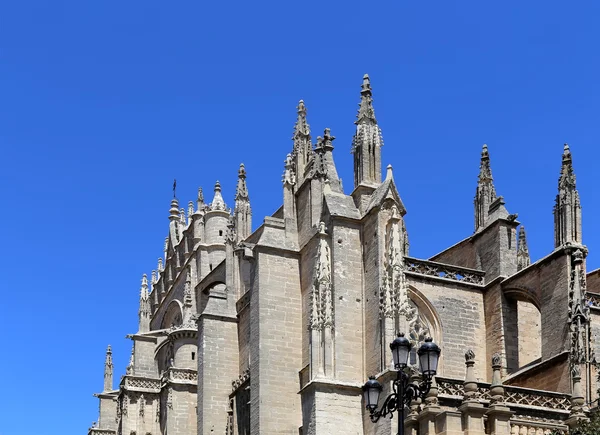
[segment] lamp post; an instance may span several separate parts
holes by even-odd
[[[404,409],[414,398],[420,397],[424,399],[431,387],[431,382],[436,373],[441,350],[438,345],[433,342],[431,338],[426,339],[417,352],[423,380],[419,384],[409,383],[409,376],[403,371],[407,366],[412,346],[409,340],[401,332],[390,345],[393,357],[394,367],[397,372],[397,376],[393,383],[393,392],[387,397],[379,410],[377,408],[380,394],[382,390],[382,386],[372,375],[362,388],[366,407],[370,414],[370,418],[373,423],[377,422],[380,418],[388,416],[392,418],[395,411],[399,411],[398,435],[404,435],[403,413]]]

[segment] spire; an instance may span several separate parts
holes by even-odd
[[[579,195],[576,186],[576,178],[573,169],[571,152],[568,144],[565,144],[562,159],[561,171],[558,183],[558,193],[556,197],[554,209],[555,237],[555,247],[559,247],[568,243],[582,244],[581,227],[581,207]]]
[[[482,229],[488,223],[488,215],[490,206],[496,198],[496,193],[493,180],[490,163],[490,159],[487,144],[484,144],[481,152],[480,171],[478,177],[478,183],[474,200],[475,210],[475,231]]]
[[[361,99],[357,116],[356,125],[356,131],[353,138],[352,149],[354,156],[354,182],[355,188],[359,185],[363,184],[372,185],[377,185],[381,183],[381,146],[383,146],[383,141],[380,127],[378,125],[374,112],[371,86],[369,77],[366,73],[363,78],[361,93]]]
[[[113,369],[112,354],[112,350],[109,344],[106,351],[105,363],[104,368],[104,392],[111,391],[113,390]]]
[[[332,143],[335,137],[331,135],[330,129],[326,128],[322,137],[317,137],[317,144],[315,148],[315,155],[311,173],[312,178],[320,179],[323,181],[328,180],[333,191],[338,192],[342,192],[341,184],[333,158],[332,152],[334,148]]]
[[[210,210],[212,211],[217,210],[221,210],[225,211],[226,210],[226,206],[221,193],[221,186],[219,181],[216,181],[214,189],[214,195],[213,200],[210,206]]]
[[[523,269],[529,266],[531,261],[530,262],[530,257],[527,244],[526,237],[525,229],[523,225],[521,225],[519,231],[518,241],[517,260],[517,270]]]
[[[235,231],[237,235],[237,241],[246,239],[251,233],[251,218],[252,216],[248,191],[246,183],[246,171],[243,162],[240,166],[238,173],[238,179],[236,191],[234,213]]]
[[[241,200],[249,200],[249,197],[246,182],[246,172],[245,167],[243,163],[241,163],[238,172],[238,180],[236,189],[236,193],[235,197],[236,201]]]
[[[297,107],[297,118],[292,139],[293,141],[292,159],[299,183],[300,185],[304,179],[305,171],[313,155],[311,135],[310,134],[310,127],[307,121],[307,110],[303,100],[300,100]]]
[[[151,309],[149,297],[147,275],[143,274],[141,287],[140,292],[139,320],[139,332],[148,332],[149,330],[151,313]]]

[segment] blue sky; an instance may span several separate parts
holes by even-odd
[[[255,228],[282,203],[281,178],[299,98],[305,100],[314,138],[329,126],[336,137],[334,156],[347,193],[352,189],[351,139],[363,73],[371,75],[376,113],[384,135],[383,163],[392,163],[399,191],[408,210],[406,218],[413,256],[429,257],[473,232],[473,199],[482,143],[488,143],[498,193],[504,196],[508,207],[526,227],[533,260],[553,250],[553,207],[564,141],[570,143],[583,207],[583,237],[590,250],[588,270],[600,267],[600,238],[594,224],[600,214],[598,186],[600,88],[599,79],[600,3],[591,1],[461,2],[286,2],[26,1],[5,1],[0,7],[0,145],[2,152],[0,183],[4,253],[0,266],[3,278],[0,318],[4,326],[0,364],[4,394],[0,394],[0,435],[84,433],[97,416],[97,401],[91,394],[101,390],[104,353],[107,343],[113,345],[117,381],[126,366],[131,343],[124,336],[136,331],[140,277],[154,269],[163,247],[173,178],[177,178],[179,199],[187,205],[201,185],[210,200],[215,180],[220,180],[226,201],[232,206],[238,164],[246,163]]]

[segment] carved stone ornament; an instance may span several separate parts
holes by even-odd
[[[465,356],[465,361],[467,362],[471,362],[475,360],[475,354],[473,350],[471,349],[470,349],[466,351]]]
[[[498,353],[494,353],[492,357],[492,367],[499,366],[501,366],[501,355]]]
[[[331,259],[329,243],[324,222],[320,222],[319,227],[319,238],[312,289],[310,295],[310,304],[309,329],[320,330],[324,328],[334,328],[334,313],[331,274]]]

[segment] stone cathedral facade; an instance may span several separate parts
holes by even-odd
[[[171,202],[168,232],[157,268],[141,280],[138,331],[130,335],[132,346],[130,362],[118,385],[114,384],[111,348],[107,350],[98,422],[89,430],[89,435],[126,435],[391,434],[397,432],[398,418],[371,423],[363,402],[361,387],[371,373],[384,385],[383,398],[388,394],[393,377],[389,345],[398,331],[405,332],[416,348],[428,336],[443,348],[435,384],[424,401],[415,400],[405,412],[406,433],[412,435],[537,435],[566,430],[597,404],[596,345],[600,327],[600,271],[588,272],[581,230],[581,209],[569,146],[564,145],[556,199],[548,198],[549,207],[554,199],[554,250],[534,262],[530,261],[525,230],[495,190],[487,145],[483,147],[474,203],[474,233],[427,260],[411,257],[405,208],[390,165],[382,172],[382,131],[375,117],[369,76],[364,76],[352,147],[354,158],[354,187],[351,194],[345,194],[334,163],[334,137],[328,128],[313,142],[304,102],[299,102],[291,152],[285,160],[281,207],[252,231],[252,214],[244,164],[240,166],[233,210],[226,205],[218,181],[208,202],[202,193],[184,209],[175,197]]]

